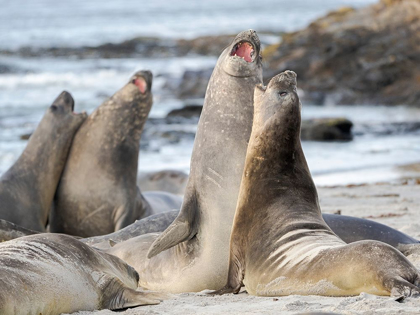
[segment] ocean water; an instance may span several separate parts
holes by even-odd
[[[107,97],[124,85],[134,71],[149,68],[154,74],[153,90],[155,98],[151,117],[163,117],[172,109],[182,107],[185,103],[163,92],[164,76],[180,78],[184,71],[214,67],[216,57],[191,56],[171,58],[81,59],[40,57],[22,58],[12,54],[2,54],[1,51],[18,49],[22,47],[79,47],[85,45],[92,46],[109,42],[117,43],[137,36],[151,36],[163,38],[192,38],[203,35],[233,34],[245,29],[253,28],[259,32],[292,31],[304,27],[314,19],[331,10],[344,6],[360,7],[376,2],[372,0],[304,0],[224,1],[219,0],[207,1],[125,1],[73,0],[65,1],[41,0],[37,1],[19,0],[10,1],[0,0],[0,64],[9,67],[13,71],[0,74],[0,174],[7,170],[18,157],[27,143],[19,137],[33,131],[46,109],[62,90],[70,91],[76,100],[76,111],[86,110],[89,114]],[[420,139],[418,134],[399,134],[381,135],[365,134],[356,136],[354,141],[338,143],[303,142],[304,150],[316,183],[323,185],[329,185],[394,180],[403,176],[397,166],[420,162]],[[367,124],[379,125],[392,122],[420,121],[420,110],[405,107],[337,106],[319,107],[304,103],[303,118],[328,117],[347,117],[354,122],[356,131]],[[141,150],[139,167],[142,172],[169,168],[188,171],[193,142],[191,138],[177,143],[159,143]],[[196,126],[187,125],[176,127],[188,131],[194,131]]]
[[[192,38],[200,35],[217,34],[233,34],[246,29],[252,28],[258,31],[291,31],[304,27],[312,20],[331,10],[344,6],[361,7],[375,2],[375,0],[275,0],[233,0],[229,1],[219,0],[206,0],[200,1],[178,0],[169,1],[163,0],[146,1],[142,0],[69,0],[65,1],[47,0],[0,0],[0,47],[17,48],[23,46],[49,47],[54,45],[67,46],[97,45],[106,42],[118,42],[138,36],[153,36],[165,38]]]

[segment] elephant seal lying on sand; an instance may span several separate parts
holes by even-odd
[[[72,313],[78,311],[90,311],[100,309],[109,309],[113,310],[147,304],[158,304],[163,295],[158,293],[148,292],[142,292],[137,290],[138,275],[134,269],[116,257],[97,251],[69,236],[58,234],[43,234],[28,236],[0,244],[0,315],[28,315]]]

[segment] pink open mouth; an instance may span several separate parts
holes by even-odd
[[[254,54],[254,49],[252,45],[248,42],[241,42],[234,46],[234,47],[231,53],[231,56],[237,56],[243,58],[244,60],[248,62],[252,62],[253,60],[252,58]]]
[[[139,91],[143,94],[146,92],[147,88],[147,83],[145,79],[141,77],[137,77],[131,82],[134,84],[138,87]]]

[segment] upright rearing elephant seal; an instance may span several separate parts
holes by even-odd
[[[255,31],[249,30],[238,34],[232,44],[225,49],[219,58],[208,85],[202,113],[200,119],[193,149],[190,174],[181,211],[176,219],[154,243],[149,253],[150,259],[146,259],[146,252],[159,234],[150,234],[134,238],[115,245],[108,251],[131,264],[140,274],[139,286],[150,289],[177,292],[200,291],[204,289],[219,288],[223,283],[227,274],[228,252],[228,243],[241,177],[246,149],[250,131],[253,112],[253,87],[262,81],[262,69],[260,55],[260,43]]]
[[[38,126],[30,138],[22,154],[12,166],[0,179],[0,218],[17,224],[25,228],[44,232],[55,192],[67,159],[72,140],[76,132],[87,116],[86,113],[77,114],[73,113],[74,101],[71,95],[64,90],[56,99],[46,112]]]
[[[0,244],[0,315],[30,315],[71,313],[84,310],[88,311],[106,308],[111,309],[118,309],[147,304],[158,304],[162,294],[137,291],[138,275],[134,269],[119,259],[108,254],[99,252],[69,236],[57,234],[44,234],[28,236]]]
[[[179,207],[182,201],[181,197],[165,193],[149,193],[150,199],[146,195],[142,195],[136,185],[140,139],[144,124],[147,118],[152,105],[152,73],[148,71],[138,71],[126,85],[100,106],[88,117],[75,136],[69,155],[68,160],[58,187],[54,205],[50,220],[50,231],[87,237],[111,233],[132,223],[137,219],[150,215],[157,212],[170,210]]]
[[[315,186],[312,180],[300,143],[300,104],[296,89],[296,73],[287,70],[273,78],[267,87],[257,86],[254,95],[254,121],[246,158],[230,242],[229,271],[227,285],[217,293],[238,292],[243,282],[248,293],[253,295],[270,296],[296,294],[306,295],[310,294],[334,296],[358,295],[363,292],[381,295],[399,295],[408,296],[420,294],[420,274],[412,264],[399,252],[389,245],[375,241],[361,241],[347,244],[335,235],[322,218]]]

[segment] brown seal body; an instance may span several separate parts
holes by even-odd
[[[230,240],[230,251],[228,281],[226,286],[216,293],[238,292],[243,283],[249,294],[265,296],[272,296],[296,294],[306,295],[310,294],[334,296],[357,295],[364,292],[381,295],[402,295],[407,296],[419,294],[420,274],[412,264],[399,252],[389,245],[375,241],[361,241],[348,244],[338,238],[322,219],[316,189],[311,177],[300,143],[300,103],[296,91],[296,74],[290,70],[273,77],[267,87],[257,86],[254,97],[254,123],[248,148],[235,217]]]
[[[166,198],[171,202],[163,202],[163,206],[159,209],[153,208],[145,196],[141,194],[136,184],[140,141],[142,130],[152,105],[152,95],[151,91],[152,75],[150,71],[138,71],[126,85],[100,106],[88,117],[75,136],[69,155],[68,160],[58,187],[53,210],[50,219],[50,231],[86,237],[111,233],[132,223],[137,219],[162,211],[170,210],[181,205],[181,197]],[[150,199],[156,198],[156,194]]]
[[[207,90],[203,110],[200,119],[193,149],[190,174],[181,211],[173,223],[161,234],[150,234],[131,239],[116,245],[108,250],[134,266],[140,275],[139,285],[149,289],[176,292],[200,291],[204,289],[219,288],[223,283],[227,272],[228,254],[228,243],[241,177],[247,144],[249,137],[253,112],[253,87],[262,81],[262,68],[259,54],[260,48],[259,40],[255,32],[251,30],[240,33],[221,55],[213,72]],[[145,258],[148,248],[151,259]]]
[[[137,290],[138,275],[134,269],[119,259],[108,254],[99,252],[69,236],[57,234],[42,234],[24,237],[0,244],[0,315],[28,315],[72,313],[78,311],[90,311],[100,309],[118,309],[147,304],[157,304],[162,295],[150,292],[142,292]]]
[[[78,114],[73,113],[74,101],[71,95],[64,90],[48,109],[34,132],[31,136],[26,147],[21,155],[8,171],[3,174],[0,179],[0,219],[4,219],[28,229],[39,231],[45,231],[49,213],[55,192],[65,165],[74,135],[87,116],[86,113]]]

